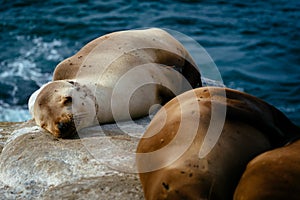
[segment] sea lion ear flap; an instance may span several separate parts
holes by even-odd
[[[73,85],[75,85],[75,82],[73,81],[66,81],[69,83]]]
[[[64,96],[66,97],[62,97],[62,101],[63,105],[67,106],[68,105],[72,104],[72,97],[70,96]]]
[[[78,91],[80,90],[80,84],[77,83],[77,82],[70,80],[71,81],[66,81],[71,84],[72,84],[74,88]]]

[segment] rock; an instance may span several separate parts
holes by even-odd
[[[23,123],[13,122],[0,122],[0,153],[1,153],[4,146],[7,140],[10,136],[13,131]]]
[[[0,191],[2,195],[0,199],[54,199],[54,197],[60,199],[143,199],[143,194],[135,168],[134,155],[137,143],[145,128],[151,119],[146,118],[132,123],[126,123],[112,124],[90,128],[86,129],[79,133],[80,139],[59,139],[55,138],[50,134],[36,126],[32,120],[22,124],[9,124],[8,129],[2,128],[1,133],[2,137],[3,149],[0,158]]]
[[[124,199],[143,199],[143,195],[139,182],[138,177],[131,174],[121,175],[123,176],[117,175],[107,176],[104,178],[95,177],[89,178],[84,178],[72,183],[64,183],[59,185],[55,187],[52,187],[42,195],[42,199],[48,200],[57,199],[103,199],[107,200]]]
[[[143,195],[140,183],[135,168],[135,150],[140,137],[144,134],[145,128],[149,123],[152,116],[131,122],[125,122],[105,125],[88,128],[83,130],[79,133],[80,139],[67,140],[55,138],[50,134],[38,127],[33,120],[23,123],[0,122],[0,199],[121,199],[143,199]],[[203,85],[224,86],[222,83],[208,79],[202,77]]]

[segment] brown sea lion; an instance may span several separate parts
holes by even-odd
[[[234,198],[236,200],[281,200],[285,199],[292,200],[298,200],[300,197],[300,139],[283,147],[272,150],[264,153],[251,160],[246,169],[235,191]]]
[[[226,88],[202,87],[183,93],[170,101],[155,115],[143,137],[138,143],[136,161],[146,200],[177,199],[232,199],[235,188],[248,162],[258,154],[283,145],[292,138],[296,136],[295,132],[298,128],[289,121],[279,110],[257,98],[242,92]],[[204,146],[203,142],[213,146],[205,154],[201,153]],[[214,128],[220,124],[224,125],[218,133]],[[218,139],[215,144],[214,139]]]
[[[175,96],[185,91],[195,87],[201,86],[201,77],[196,65],[190,55],[180,42],[165,31],[157,28],[151,28],[153,29],[122,31],[109,34],[96,39],[89,43],[73,56],[61,62],[55,69],[53,80],[32,96],[30,105],[33,116],[37,124],[50,132],[57,137],[68,137],[78,130],[82,128],[100,123],[109,123],[118,120],[128,120],[132,118],[138,118],[149,114],[149,108],[154,104],[163,104]]]

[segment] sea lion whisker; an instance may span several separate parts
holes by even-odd
[[[77,114],[73,115],[74,120],[82,119],[87,117],[91,114],[89,113],[79,113],[81,114]]]

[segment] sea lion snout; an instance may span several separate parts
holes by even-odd
[[[57,137],[66,138],[71,138],[75,136],[77,131],[76,130],[75,124],[73,118],[72,118],[67,121],[61,121],[56,124],[57,130],[58,130]]]

